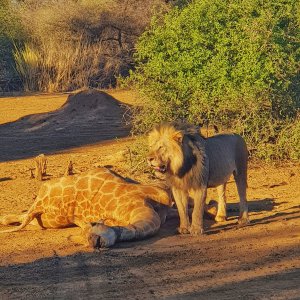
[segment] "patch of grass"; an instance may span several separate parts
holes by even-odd
[[[127,147],[127,150],[125,154],[126,165],[128,170],[127,169],[128,174],[133,175],[138,174],[150,171],[146,160],[148,149],[147,140],[145,136],[138,136],[132,143],[131,145]]]

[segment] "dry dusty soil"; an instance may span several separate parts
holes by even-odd
[[[257,162],[250,162],[248,194],[251,224],[243,228],[236,228],[238,209],[236,188],[232,180],[228,183],[229,220],[222,224],[206,221],[206,234],[198,237],[176,234],[178,219],[170,219],[162,227],[158,235],[143,241],[120,243],[110,250],[99,252],[71,242],[68,237],[79,232],[79,227],[56,230],[38,230],[30,225],[20,232],[0,234],[0,299],[154,299],[158,298],[175,299],[300,299],[300,164],[295,162],[264,164]],[[125,175],[123,153],[130,149],[132,138],[128,137],[129,128],[120,121],[127,108],[121,105],[118,100],[134,106],[135,96],[125,91],[107,91],[112,96],[84,93],[79,97],[67,100],[68,94],[52,95],[34,95],[0,98],[0,215],[26,210],[31,204],[41,182],[31,179],[29,169],[34,167],[34,157],[40,153],[46,153],[48,160],[47,179],[62,176],[69,160],[73,160],[77,173],[96,165],[111,165],[115,171]],[[142,182],[151,181],[149,174],[134,174],[130,176]],[[208,199],[216,198],[216,191],[211,189]]]

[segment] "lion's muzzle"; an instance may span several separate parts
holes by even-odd
[[[162,164],[158,163],[154,156],[148,156],[147,159],[148,165],[156,171],[158,172],[165,173],[167,169],[167,166],[164,164]]]

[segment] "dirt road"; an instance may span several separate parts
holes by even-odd
[[[212,221],[206,221],[206,235],[198,237],[176,235],[177,219],[169,219],[157,236],[143,241],[117,244],[112,250],[96,252],[67,240],[69,236],[78,232],[78,227],[58,230],[36,230],[34,226],[30,226],[21,232],[0,234],[0,299],[154,299],[158,298],[177,299],[300,299],[300,163],[290,163],[264,164],[250,162],[248,195],[251,223],[248,227],[237,229],[235,225],[238,213],[237,194],[232,180],[228,183],[229,220],[222,224],[216,224]],[[11,212],[20,212],[29,207],[41,183],[29,178],[29,168],[33,166],[32,154],[27,153],[15,160],[14,155],[21,152],[6,141],[6,153],[1,153],[0,172],[0,215]],[[121,155],[133,142],[129,137],[104,141],[98,140],[92,144],[80,143],[80,147],[51,149],[48,155],[48,178],[63,176],[68,159],[74,160],[77,171],[83,171],[95,165],[113,165],[113,169],[126,176]],[[6,109],[19,110],[18,117],[36,112],[43,113],[43,101],[38,101],[40,97],[34,96],[31,100],[30,111],[25,100],[16,105],[16,99],[0,99],[0,111]],[[59,109],[66,99],[67,95],[55,96],[51,95],[51,110]],[[130,174],[133,179],[145,182],[150,181],[149,174]],[[114,96],[122,102],[122,97],[131,97],[123,92],[119,94],[115,92]],[[216,190],[210,190],[208,199],[216,199]],[[9,116],[6,122],[2,114],[1,123],[12,121]],[[1,149],[5,148],[1,139]]]

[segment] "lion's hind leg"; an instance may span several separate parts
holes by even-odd
[[[114,245],[117,239],[117,230],[112,228],[112,225],[118,224],[112,220],[100,220],[97,222],[86,222],[80,219],[75,219],[74,224],[81,228],[81,235],[71,235],[68,239],[77,244],[81,244],[85,246],[90,246],[94,248],[101,249],[99,248],[105,249],[109,247]],[[119,228],[116,225],[115,228]]]
[[[244,226],[250,223],[248,215],[248,205],[246,195],[247,182],[246,177],[246,173],[245,175],[241,174],[238,174],[234,173],[234,176],[237,188],[240,201],[239,206],[240,213],[239,216],[239,220],[238,222],[239,226]]]

